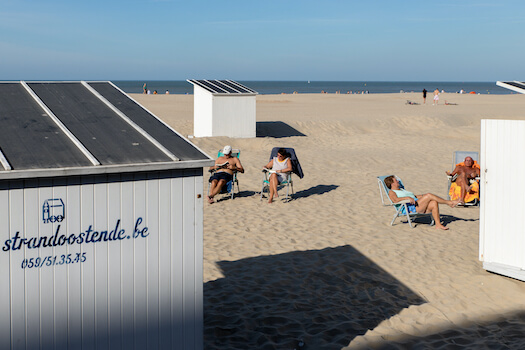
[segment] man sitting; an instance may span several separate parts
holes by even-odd
[[[214,166],[210,167],[210,170],[216,170],[209,180],[211,182],[209,195],[207,197],[208,203],[213,204],[214,202],[213,197],[217,194],[221,192],[222,189],[228,182],[233,180],[233,176],[234,172],[239,172],[244,173],[244,170],[239,159],[236,157],[232,157],[232,147],[228,145],[223,148],[223,155],[217,158]]]
[[[456,192],[454,187],[456,186],[460,187],[459,200],[460,198],[460,204],[464,204],[466,199],[467,199],[467,203],[475,198],[466,198],[470,194],[476,194],[479,190],[479,185],[475,181],[471,186],[471,181],[480,175],[480,169],[478,164],[469,156],[467,156],[464,161],[464,162],[457,164],[453,172],[446,171],[446,175],[452,176],[452,184],[450,192],[450,197],[453,199],[455,192]]]

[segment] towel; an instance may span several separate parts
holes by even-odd
[[[465,199],[465,203],[468,203],[476,199],[480,200],[479,199],[479,185],[478,181],[474,181],[471,185],[471,189],[470,191],[466,193]],[[456,200],[460,198],[461,196],[461,187],[454,182],[451,185],[449,192],[449,197],[450,195],[451,200]]]

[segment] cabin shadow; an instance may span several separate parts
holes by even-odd
[[[283,122],[279,121],[270,121],[268,122],[256,122],[256,137],[265,137],[282,138],[296,136],[307,136],[289,125]]]
[[[381,342],[381,345],[370,346],[369,348],[382,349],[476,349],[525,349],[525,311],[519,311],[511,314],[499,315],[490,320],[478,321],[470,325],[445,329],[430,335],[422,337],[418,337],[406,335],[406,337],[400,341],[388,341]]]
[[[349,344],[352,339],[375,327],[381,322],[395,315],[405,308],[426,303],[422,298],[350,245],[319,250],[299,251],[276,255],[255,257],[234,261],[222,261],[218,263],[225,277],[204,284],[204,345],[206,349],[294,349],[303,340],[305,349],[339,349]]]

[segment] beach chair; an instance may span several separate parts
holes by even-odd
[[[228,194],[232,200],[234,197],[235,187],[237,187],[237,193],[239,193],[239,184],[236,171],[234,171],[232,180],[226,183],[226,185],[222,188],[220,193],[223,194]],[[232,157],[234,157],[239,158],[240,156],[241,151],[238,149],[232,149]],[[217,158],[223,156],[223,151],[222,149],[218,151]],[[208,188],[207,192],[209,196],[210,190],[210,181],[208,181]],[[217,170],[213,169],[209,170],[210,176]]]
[[[401,216],[406,216],[408,224],[412,228],[414,228],[413,224],[413,220],[422,217],[430,217],[430,226],[433,226],[435,223],[431,213],[424,214],[416,213],[410,213],[407,205],[411,201],[406,200],[395,203],[391,200],[388,194],[390,190],[384,182],[385,178],[393,175],[388,175],[386,176],[378,176],[377,178],[381,199],[383,206],[391,206],[395,209],[395,213],[390,224],[392,226],[397,218]],[[403,184],[400,178],[396,176],[397,179],[400,183],[400,187],[404,188]]]
[[[278,190],[282,188],[286,187],[286,194],[285,201],[287,202],[291,200],[294,193],[293,186],[293,182],[292,173],[297,175],[301,180],[304,176],[304,174],[295,152],[293,148],[278,147],[274,147],[271,152],[269,160],[270,161],[275,157],[276,157],[279,149],[283,148],[289,153],[292,164],[292,172],[287,174],[286,180],[282,182],[278,185]],[[269,178],[272,172],[271,170],[263,169],[263,177],[261,193],[260,199],[262,200],[265,188],[269,193]],[[288,193],[291,186],[291,195]]]
[[[452,172],[456,166],[462,164],[467,156],[470,156],[474,161],[476,167],[476,164],[479,168],[479,153],[472,151],[455,151],[453,155]],[[476,177],[471,183],[474,187],[476,193],[468,193],[465,197],[465,202],[464,206],[475,206],[479,205],[479,182],[480,178]],[[460,196],[460,192],[459,186],[456,186],[453,182],[456,178],[448,175],[447,176],[447,191],[448,199],[453,200]],[[475,185],[474,182],[478,182]]]

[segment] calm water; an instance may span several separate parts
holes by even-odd
[[[458,92],[462,89],[467,92],[475,91],[476,93],[487,94],[509,94],[514,93],[510,90],[496,86],[496,82],[376,82],[345,82],[323,81],[238,81],[242,84],[256,91],[261,94],[272,94],[291,93],[295,92],[302,93],[319,93],[323,91],[329,93],[334,93],[338,91],[343,94],[348,92],[357,93],[364,91],[371,93],[421,92],[424,88],[431,93],[437,88],[446,92]],[[185,81],[112,81],[118,86],[127,93],[141,93],[143,84],[146,83],[148,88],[153,94],[154,89],[160,94],[164,94],[167,90],[172,94],[193,94],[193,85]]]

